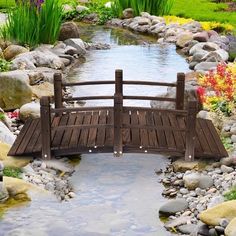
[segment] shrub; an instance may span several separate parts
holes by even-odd
[[[17,178],[21,179],[21,176],[22,172],[20,168],[17,168],[5,167],[3,171],[3,175],[5,176]]]
[[[0,58],[0,72],[10,71],[8,70],[10,70],[11,62],[9,62],[4,59]]]
[[[230,200],[236,200],[236,187],[233,187],[231,190],[224,194],[224,196],[225,200],[229,201]]]
[[[19,44],[25,45],[34,46],[41,43],[48,43],[52,44],[57,40],[62,20],[62,10],[61,5],[58,1],[50,0],[34,0],[29,1],[24,1],[19,3],[15,9],[10,10],[7,21],[6,25],[1,29],[1,33],[4,38],[12,40],[16,40]]]
[[[115,0],[114,5],[114,6],[120,15],[124,9],[131,7],[134,11],[136,16],[137,15],[140,15],[141,12],[147,12],[153,15],[165,15],[169,13],[172,7],[174,1],[172,0],[138,0],[140,1],[134,0]]]
[[[198,81],[200,86],[197,91],[201,100],[203,104],[203,107],[211,111],[221,111],[224,115],[229,116],[235,108],[236,100],[236,64],[230,63],[232,64],[219,63],[217,67],[216,71],[210,71],[203,76],[198,77]]]

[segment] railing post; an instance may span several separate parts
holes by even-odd
[[[188,108],[186,120],[186,140],[185,161],[194,161],[195,140],[196,138],[196,124],[197,106],[197,101],[189,101],[188,104]]]
[[[3,162],[0,161],[0,189],[1,191],[1,187],[3,183],[3,173],[4,167]]]
[[[178,73],[177,75],[177,79],[176,96],[176,109],[179,110],[183,110],[184,108],[184,101],[185,85],[185,74],[183,73]]]
[[[114,105],[114,156],[118,156],[118,157],[123,154],[123,147],[122,132],[123,112],[123,71],[121,70],[116,70],[115,73],[115,86]]]
[[[63,102],[62,85],[62,77],[61,73],[55,73],[54,76],[54,96],[55,104],[55,108],[62,108],[63,106]],[[61,114],[56,113],[57,116]]]
[[[43,96],[40,100],[40,106],[41,132],[42,150],[42,158],[45,159],[51,159],[51,120],[50,101],[50,97]]]

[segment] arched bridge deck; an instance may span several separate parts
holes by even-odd
[[[28,120],[21,131],[10,151],[8,155],[17,156],[42,156],[42,158],[50,158],[54,156],[74,155],[80,153],[112,152],[117,156],[127,152],[136,153],[161,153],[176,156],[185,156],[185,160],[192,160],[196,157],[207,157],[219,159],[228,155],[216,131],[214,126],[210,120],[196,118],[197,106],[195,101],[189,102],[187,111],[183,109],[184,99],[184,82],[185,76],[181,73],[178,74],[176,83],[169,83],[130,81],[123,81],[122,71],[116,70],[116,81],[101,81],[74,83],[62,83],[61,74],[56,74],[54,82],[55,94],[55,109],[50,108],[50,99],[46,97],[41,98],[41,118]],[[123,84],[131,84],[153,86],[169,86],[176,87],[176,98],[151,97],[133,96],[123,96]],[[103,96],[85,97],[63,98],[63,87],[70,86],[99,85],[101,84],[115,84],[116,89],[115,96]],[[133,99],[156,100],[174,102],[176,106],[176,110],[163,110],[151,108],[137,107],[127,107],[123,106],[123,99]],[[63,101],[87,100],[91,99],[114,99],[114,107],[108,107],[63,108]]]

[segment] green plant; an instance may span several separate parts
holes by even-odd
[[[21,179],[22,172],[20,168],[17,168],[5,167],[3,171],[3,175],[5,176],[17,178]]]
[[[10,71],[8,70],[10,70],[11,62],[9,62],[4,59],[0,58],[0,72]]]
[[[72,11],[64,12],[62,16],[62,20],[65,21],[71,20],[75,18],[78,14],[79,13],[75,10]]]
[[[16,40],[19,44],[25,45],[34,46],[41,43],[54,43],[57,39],[62,21],[62,11],[61,4],[56,1],[52,0],[45,0],[45,2],[35,4],[31,2],[25,1],[18,4],[17,8],[10,10],[7,22],[5,26],[1,28],[1,34],[5,39]]]
[[[140,1],[132,0],[115,0],[114,5],[114,7],[119,14],[125,9],[130,7],[134,10],[135,14],[136,15],[140,15],[141,12],[147,12],[153,15],[167,15],[170,11],[172,7],[174,1],[172,0],[138,0]]]
[[[227,201],[232,200],[236,200],[236,187],[234,187],[226,193],[224,195],[225,200]]]
[[[1,121],[5,120],[5,116],[4,113],[0,113],[0,121]]]
[[[233,149],[233,145],[231,140],[230,137],[221,137],[221,140],[224,146],[227,151],[231,151]]]

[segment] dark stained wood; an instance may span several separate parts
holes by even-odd
[[[196,102],[190,102],[188,110],[183,110],[184,96],[184,74],[178,74],[176,83],[167,83],[143,81],[123,81],[123,74],[122,70],[116,70],[116,81],[98,81],[71,83],[62,83],[60,74],[55,74],[55,109],[51,109],[49,104],[50,100],[47,96],[41,99],[41,118],[27,121],[9,152],[9,155],[18,156],[23,156],[27,155],[47,157],[55,156],[74,155],[80,153],[116,152],[119,156],[125,152],[164,154],[175,156],[184,156],[187,161],[194,160],[194,157],[219,158],[224,157],[228,155],[212,122],[208,120],[196,119]],[[99,96],[85,97],[63,98],[62,88],[69,86],[103,85],[101,84],[115,84],[116,87],[114,96]],[[123,96],[123,85],[165,86],[176,87],[176,98],[166,98],[142,96]],[[168,101],[175,102],[177,106],[175,110],[123,106],[123,99],[134,99]],[[95,99],[114,99],[114,106],[104,107],[90,107],[62,108],[62,101],[77,100],[92,100]]]
[[[88,147],[92,147],[96,146],[97,129],[98,128],[90,128],[89,131],[88,141],[87,145]],[[95,125],[98,124],[99,118],[99,112],[95,111],[96,112],[93,112],[91,121],[91,125]]]

